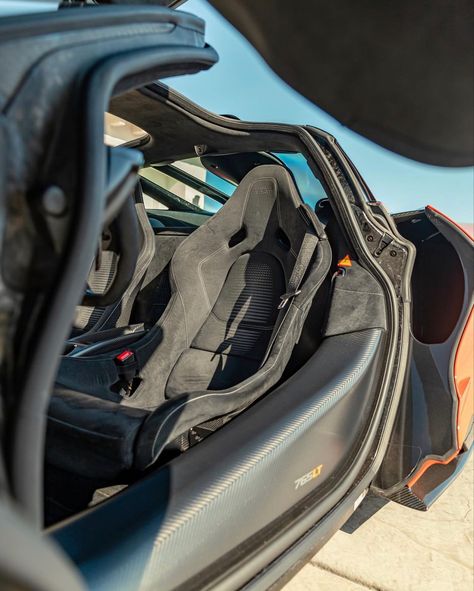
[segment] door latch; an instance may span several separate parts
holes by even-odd
[[[374,257],[379,257],[386,247],[393,242],[393,238],[388,234],[384,233],[381,237],[378,244],[376,249],[373,253]]]

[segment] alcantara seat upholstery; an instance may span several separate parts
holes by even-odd
[[[323,229],[313,212],[303,203],[291,176],[282,165],[263,165],[249,172],[229,200],[217,213],[182,242],[173,256],[170,267],[171,300],[156,324],[127,346],[128,361],[122,366],[117,357],[124,349],[76,357],[63,357],[58,375],[58,387],[52,398],[49,416],[47,461],[60,468],[92,477],[116,478],[121,471],[133,469],[142,470],[154,462],[165,446],[195,426],[236,412],[246,407],[278,382],[287,364],[315,294],[329,272],[331,251]]]
[[[134,273],[132,279],[117,302],[106,306],[92,305],[78,305],[71,333],[71,341],[86,342],[86,335],[90,338],[92,334],[118,326],[124,326],[128,324],[133,303],[147,269],[154,255],[155,239],[153,230],[149,222],[140,185],[138,183],[134,195],[130,196],[130,200],[133,200],[133,214],[136,218],[139,236],[139,250]],[[103,234],[99,261],[99,265],[93,264],[88,279],[88,286],[94,293],[103,294],[109,289],[115,278],[119,256],[113,247],[113,235],[109,230]]]

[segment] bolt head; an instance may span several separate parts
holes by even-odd
[[[67,205],[66,197],[63,191],[60,187],[56,186],[50,186],[44,191],[42,199],[42,205],[45,212],[50,215],[57,217],[61,216],[65,213]]]

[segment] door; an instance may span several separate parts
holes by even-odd
[[[104,219],[111,203],[123,194],[116,182],[129,188],[140,162],[131,157],[125,171],[115,161],[114,150],[107,150],[104,144],[104,115],[111,96],[169,75],[192,73],[210,67],[218,57],[204,42],[204,23],[189,14],[147,7],[74,7],[55,12],[0,18],[0,203],[1,213],[0,350],[2,373],[2,447],[0,474],[2,525],[0,533],[0,580],[23,589],[80,589],[82,585],[75,571],[53,543],[40,535],[42,508],[45,414],[57,363],[95,251]]]
[[[411,306],[409,339],[410,351],[408,364],[399,360],[398,364],[405,376],[405,385],[398,407],[396,419],[385,458],[372,486],[374,490],[390,499],[420,510],[426,510],[449,485],[461,470],[472,448],[473,422],[474,324],[473,309],[474,271],[474,244],[472,235],[430,205],[423,210],[407,212],[390,216],[382,203],[376,201],[370,190],[350,160],[337,143],[332,141],[363,190],[374,216],[388,231],[406,239],[415,246],[416,254],[409,289],[405,289]],[[399,275],[394,267],[394,278]]]
[[[463,466],[472,448],[474,335],[473,299],[474,277],[474,241],[468,233],[434,208],[429,206],[424,211],[408,212],[394,216],[399,232],[416,245],[417,254],[412,277],[412,314],[411,363],[390,446],[376,484],[379,492],[400,503],[425,511],[445,489]]]

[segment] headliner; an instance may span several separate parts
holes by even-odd
[[[150,141],[137,148],[142,151],[147,164],[157,163],[188,158],[196,155],[195,146],[205,146],[205,153],[220,153],[270,151],[295,151],[295,139],[286,134],[267,131],[256,131],[252,132],[234,129],[205,121],[193,113],[199,113],[204,116],[208,114],[228,124],[236,123],[234,120],[208,113],[190,101],[161,84],[155,84],[148,87],[132,91],[112,99],[108,111],[140,127],[150,135]],[[170,101],[176,96],[181,101],[185,101],[191,112],[185,112]]]

